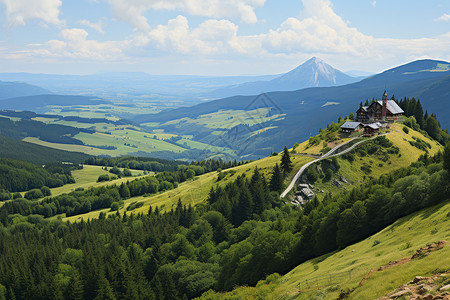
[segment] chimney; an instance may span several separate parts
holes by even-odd
[[[382,99],[382,120],[385,121],[387,112],[387,93],[385,89]]]

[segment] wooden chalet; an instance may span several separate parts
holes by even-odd
[[[379,134],[379,130],[382,126],[381,124],[377,122],[378,123],[365,124],[364,127],[364,131],[363,136],[368,136],[368,137],[372,136],[377,135]]]
[[[363,127],[361,123],[362,122],[348,121],[341,126],[340,127],[342,132],[345,133],[350,133],[357,132],[363,128]]]
[[[363,106],[361,105],[357,112],[357,117],[356,121],[366,124],[368,123],[381,121],[385,122],[390,121],[398,121],[404,114],[404,112],[398,105],[394,100],[387,100],[387,93],[385,90],[381,101],[377,100],[368,106]]]

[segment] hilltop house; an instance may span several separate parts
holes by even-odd
[[[385,90],[382,97],[382,101],[374,101],[371,105],[367,106],[363,106],[361,105],[357,112],[357,117],[356,121],[366,124],[368,123],[377,122],[396,121],[400,119],[400,117],[404,115],[404,112],[398,105],[394,100],[387,100],[387,93]]]
[[[366,136],[373,136],[379,134],[379,130],[382,126],[383,125],[378,122],[374,123],[368,124],[364,124],[364,131],[363,135]]]
[[[358,132],[363,126],[361,122],[347,121],[340,127],[343,133],[349,133]]]

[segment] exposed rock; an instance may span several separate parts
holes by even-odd
[[[407,294],[410,293],[410,290],[406,290],[407,289],[403,290],[397,291],[396,292],[390,295],[390,297],[391,299],[395,299],[402,296]]]
[[[416,276],[413,281],[409,282],[412,284],[415,284],[419,282],[427,279],[427,278],[420,276]]]
[[[439,291],[443,291],[448,290],[450,289],[450,284],[446,285],[440,288]]]
[[[337,180],[338,179],[333,179],[333,184],[339,188],[343,187],[342,186],[342,183]]]

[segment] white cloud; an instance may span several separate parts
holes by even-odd
[[[215,20],[213,19],[207,20],[195,28],[190,28],[189,23],[186,17],[180,15],[174,19],[168,21],[167,25],[159,25],[154,29],[147,33],[140,33],[134,36],[134,44],[139,47],[147,46],[156,48],[163,51],[180,53],[185,54],[191,53],[216,54],[240,51],[237,41],[237,36],[238,26],[227,20]]]
[[[355,28],[349,27],[345,21],[333,11],[330,1],[326,0],[319,1],[315,0],[303,0],[303,10],[300,14],[301,18],[290,18],[283,22],[279,28],[275,30],[271,30],[266,34],[260,35],[264,49],[272,53],[282,53],[286,54],[296,52],[346,53],[356,55],[366,55],[373,43],[374,39],[361,33]]]
[[[263,6],[266,0],[107,0],[110,4],[113,10],[115,17],[121,20],[129,23],[142,31],[147,32],[151,29],[144,14],[150,10],[160,10],[179,11],[194,16],[199,16],[219,19],[222,18],[239,19],[247,23],[256,23],[258,19],[255,13],[255,8]]]
[[[108,41],[102,42],[88,39],[88,34],[84,29],[74,28],[61,30],[61,39],[48,41],[44,44],[40,45],[30,45],[30,50],[19,52],[23,56],[34,56],[54,58],[78,58],[92,60],[111,60],[123,57],[123,49],[128,46],[128,41],[117,42],[115,41]]]
[[[450,14],[446,14],[446,13],[444,14],[438,18],[434,19],[435,22],[442,21],[449,21],[450,19]]]
[[[374,7],[376,7],[377,1],[375,0],[371,1],[370,0],[370,4]]]
[[[25,25],[28,20],[33,19],[38,19],[42,20],[47,23],[57,25],[61,24],[62,22],[59,18],[59,9],[62,4],[62,0],[0,0],[0,3],[4,4],[6,8],[6,13],[7,19],[10,25],[14,26],[21,25]]]
[[[102,34],[104,34],[105,33],[103,29],[103,23],[100,21],[99,21],[95,23],[91,22],[88,20],[80,20],[77,22],[81,25],[83,25],[91,28]]]

